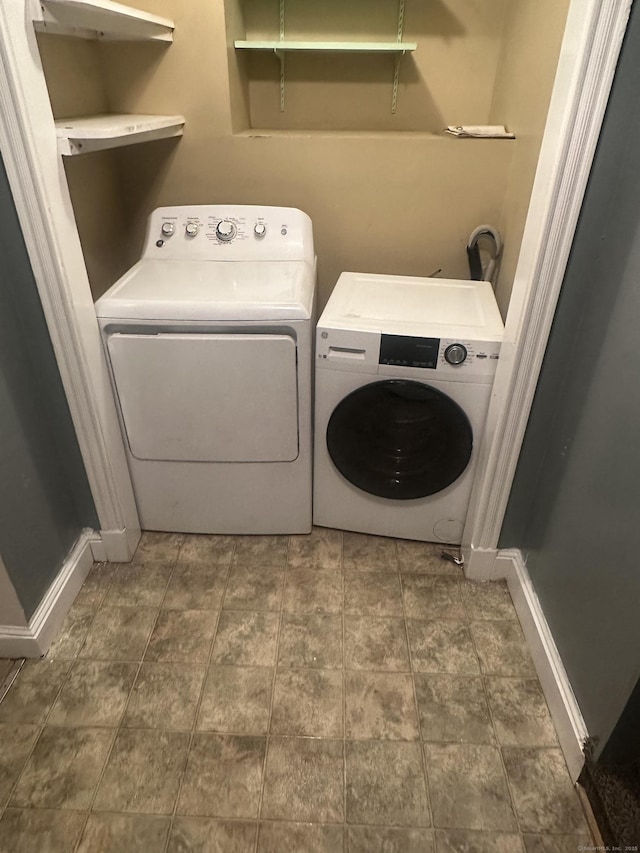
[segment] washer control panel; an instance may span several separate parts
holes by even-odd
[[[143,257],[200,260],[303,260],[314,263],[314,252],[311,222],[306,214],[294,208],[264,207],[245,205],[198,205],[157,208],[149,217]]]
[[[316,364],[318,368],[362,372],[380,375],[454,381],[485,381],[495,374],[502,344],[498,341],[452,340],[443,338],[388,334],[378,332],[318,326],[316,337]]]

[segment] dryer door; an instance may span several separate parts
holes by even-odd
[[[295,340],[287,335],[250,334],[116,334],[109,336],[107,344],[124,427],[131,452],[136,459],[205,462],[252,462],[293,461],[298,455],[297,375]]]
[[[470,460],[473,446],[473,433],[468,418],[460,406],[440,391],[420,382],[400,380],[388,380],[370,384],[357,389],[342,400],[332,414],[327,427],[327,445],[330,456],[339,472],[354,485],[366,492],[380,497],[398,500],[422,498],[441,491],[454,482],[465,470]]]

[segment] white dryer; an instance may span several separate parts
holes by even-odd
[[[143,529],[201,533],[301,533],[311,531],[312,465],[311,411],[312,341],[316,273],[311,220],[299,210],[273,207],[211,205],[159,208],[150,215],[142,259],[97,301],[96,308],[120,419],[131,476]]]
[[[490,284],[482,282],[342,273],[318,324],[316,335],[316,371],[314,524],[407,539],[460,543],[468,508],[477,454],[483,432],[504,329]]]

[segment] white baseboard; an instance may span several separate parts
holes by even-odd
[[[553,637],[532,584],[521,553],[517,548],[499,551],[495,562],[506,579],[545,696],[572,779],[576,781],[584,765],[583,744],[588,735],[587,728]]]
[[[26,626],[0,625],[0,657],[11,658],[38,658],[45,654],[59,629],[86,577],[93,563],[92,542],[96,536],[95,531],[85,530],[78,539],[66,559],[61,569]]]
[[[91,541],[91,548],[94,560],[98,562],[129,562],[132,558],[139,542],[141,533],[139,527],[131,526],[121,530],[103,530]]]

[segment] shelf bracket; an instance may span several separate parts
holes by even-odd
[[[405,54],[405,50],[395,56],[394,63],[394,72],[392,90],[392,98],[391,113],[396,115],[400,64],[402,58]],[[405,4],[405,0],[399,0],[398,11],[397,40],[398,44],[402,43],[403,37],[404,22]]]
[[[279,59],[280,65],[280,111],[285,112],[285,52],[274,47],[274,54]]]
[[[276,50],[274,51],[280,62],[280,111],[285,112],[285,52]],[[280,0],[279,5],[279,35],[280,41],[283,41],[285,36],[285,0]]]

